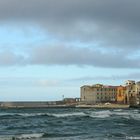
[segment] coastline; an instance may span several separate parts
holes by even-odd
[[[119,109],[130,108],[130,105],[120,104],[108,104],[110,105],[102,104],[98,104],[96,105],[78,105],[75,107],[80,108],[93,108],[106,109]]]
[[[28,105],[24,104],[23,106],[19,105],[8,105],[0,106],[0,109],[13,109],[11,108],[15,109],[13,108],[19,109],[24,108],[22,109],[26,108],[24,109],[29,108],[95,108],[99,109],[97,108],[102,109],[124,109],[131,108],[131,106],[126,104],[98,104],[94,105],[88,104],[68,104],[52,105],[30,105],[32,104]]]

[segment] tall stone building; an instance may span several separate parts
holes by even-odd
[[[128,80],[130,81],[129,85],[126,81],[126,91],[127,99],[127,103],[131,105],[136,105],[140,104],[140,82],[136,82],[136,83],[133,81]]]
[[[117,103],[124,104],[128,103],[127,102],[126,89],[126,87],[122,86],[118,86],[117,89]]]
[[[137,101],[136,99],[138,105],[139,104],[140,106],[140,81],[138,82],[136,82],[136,89],[137,93],[136,97],[137,95]]]
[[[116,102],[117,88],[117,86],[105,86],[101,84],[95,84],[97,85],[88,86],[90,85],[85,85],[81,87],[81,101],[86,103],[89,104],[103,103],[108,102]]]

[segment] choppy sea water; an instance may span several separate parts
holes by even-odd
[[[114,140],[135,139],[140,139],[140,109],[90,109],[68,108],[51,108],[45,109],[38,108],[40,109],[0,109],[0,140],[24,140],[28,139],[35,140]]]

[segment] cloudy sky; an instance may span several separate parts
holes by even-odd
[[[62,99],[62,94],[66,97],[80,97],[80,85],[100,83],[111,85],[118,85],[123,84],[125,80],[130,79],[140,81],[140,0],[61,0],[26,0],[22,1],[18,0],[0,0],[0,96],[0,101],[39,100],[58,100]]]

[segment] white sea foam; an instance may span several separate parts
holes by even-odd
[[[117,110],[116,112],[116,110],[112,112],[112,115],[115,116],[122,117],[120,118],[130,119],[130,116],[132,112],[128,111],[130,110],[123,111],[125,110]]]
[[[0,116],[13,116],[17,113],[0,113]]]
[[[112,112],[112,114],[122,116],[129,116],[129,112]]]
[[[0,140],[11,140],[12,136],[8,135],[10,136],[0,136]]]
[[[132,110],[134,111],[132,112],[139,113],[139,110],[135,109],[136,110]]]
[[[120,116],[124,118],[128,119],[132,118],[136,120],[140,120],[140,115],[139,110],[127,110],[123,111],[124,110],[120,111],[114,111],[113,110],[112,115]]]
[[[25,117],[40,116],[45,115],[47,115],[47,113],[19,113],[18,115]]]
[[[140,114],[131,114],[131,117],[136,120],[140,120]]]
[[[23,134],[15,136],[13,135],[7,135],[3,136],[5,135],[1,136],[0,135],[0,140],[22,140],[33,139],[37,139],[38,140],[38,139],[43,137],[44,133],[34,133],[32,134]]]
[[[15,140],[29,139],[35,139],[40,138],[45,134],[41,133],[35,133],[31,134],[22,134],[18,136],[13,137],[15,138]]]
[[[55,113],[49,114],[48,112],[48,115],[55,117],[61,118],[59,117],[67,117],[78,116],[82,116],[80,117],[85,116],[87,115],[83,112],[74,112],[72,113],[67,113],[63,114],[65,113],[61,114],[53,114]]]
[[[88,116],[94,118],[105,118],[113,116],[118,116],[129,119],[132,118],[137,120],[140,119],[140,115],[139,110],[126,110],[120,109],[116,109],[114,110],[101,110],[95,111],[95,110],[83,112],[76,112],[60,113],[49,113],[45,112],[41,113],[35,113],[37,112],[33,113],[0,113],[0,116],[18,116],[27,117],[42,116],[47,116],[60,118],[76,116],[83,117]]]
[[[61,113],[63,114],[57,113],[1,113],[0,116],[17,116],[28,117],[41,116],[45,116],[60,117],[64,117],[79,116],[85,116],[87,115],[83,112],[74,112],[70,113]]]
[[[89,116],[93,118],[105,118],[110,117],[111,113],[109,110],[104,111],[92,112],[91,113]]]
[[[26,117],[35,116],[39,116],[47,114],[45,113],[0,113],[0,116],[21,116]]]
[[[123,109],[116,109],[113,111],[118,112],[123,111]]]

